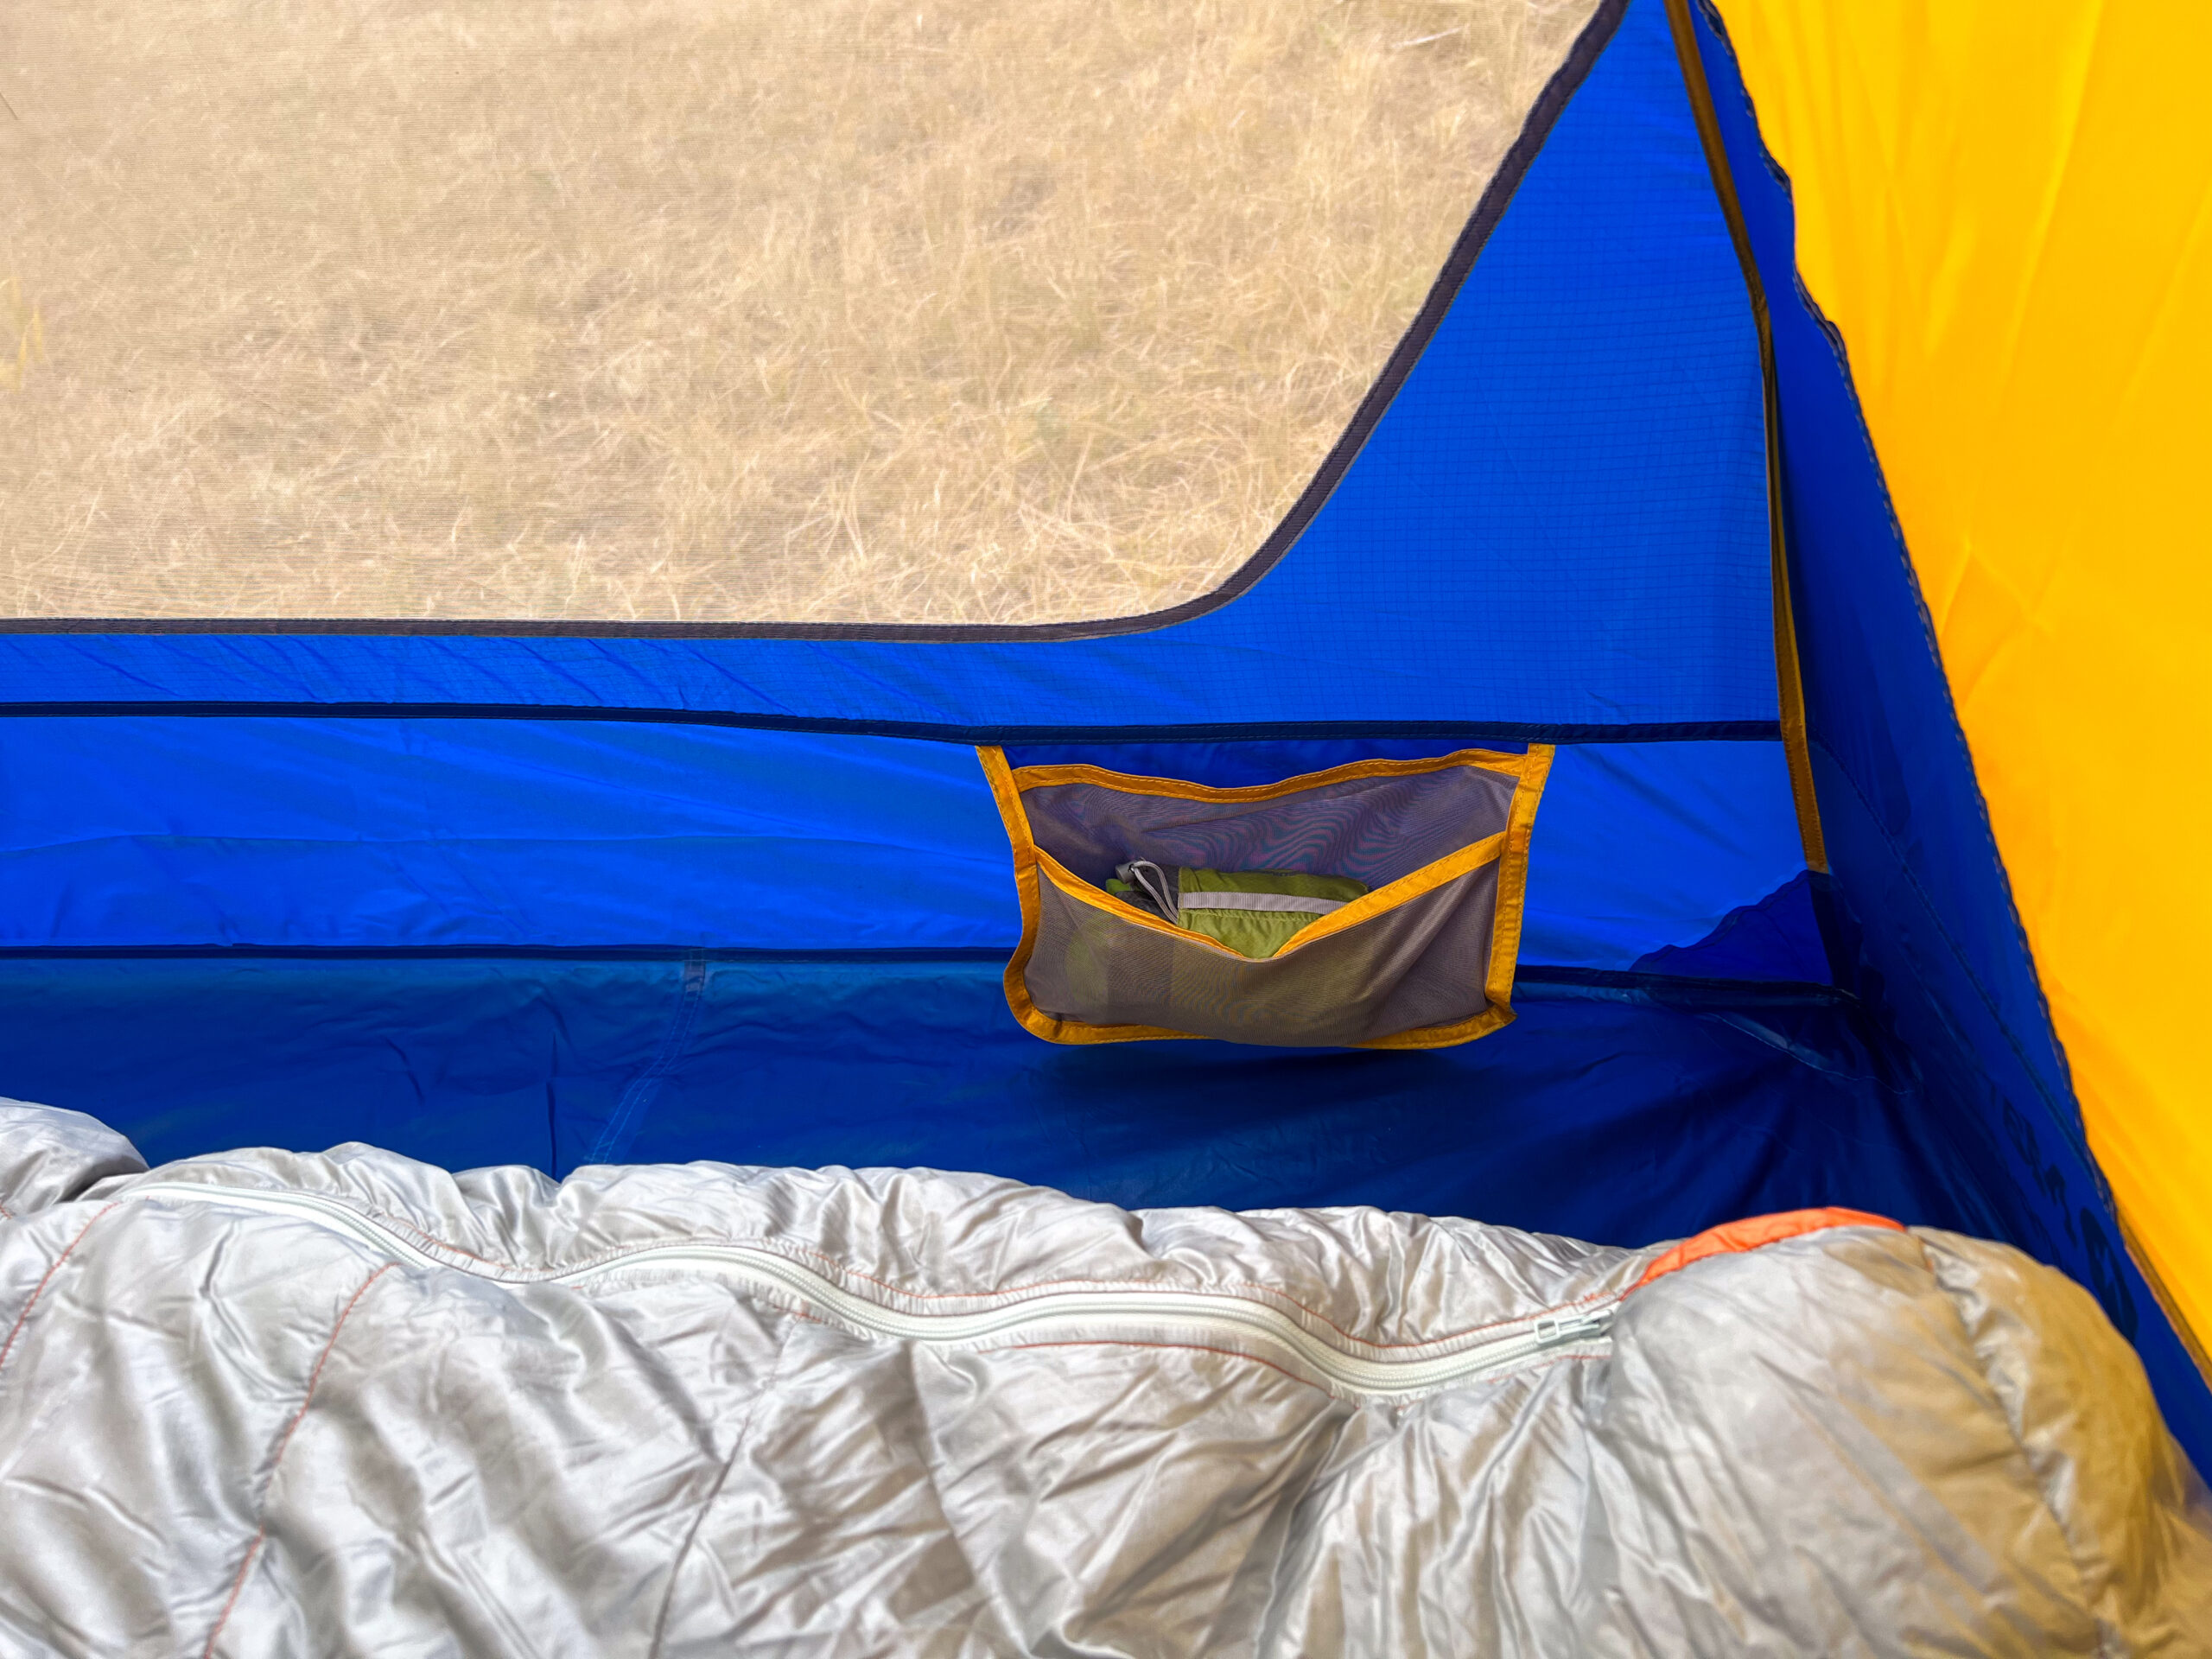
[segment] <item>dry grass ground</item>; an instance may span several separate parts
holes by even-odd
[[[1370,383],[1592,0],[125,0],[13,7],[0,29],[0,612],[19,615],[1015,621],[1124,614],[1201,594],[1252,551],[1300,490]]]

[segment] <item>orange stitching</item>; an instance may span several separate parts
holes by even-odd
[[[3,1367],[21,1332],[48,1285],[95,1223],[118,1206],[111,1202],[89,1219],[69,1244],[54,1261],[38,1283],[11,1327],[5,1343],[0,1344],[0,1367]]]
[[[1141,1348],[1211,1353],[1266,1367],[1304,1386],[1312,1388],[1332,1399],[1339,1397],[1333,1391],[1272,1361],[1236,1351],[1198,1344],[1096,1339],[1070,1339],[1038,1343],[1012,1344],[983,1352],[1003,1352],[1073,1347]]]
[[[524,1275],[568,1270],[563,1268],[533,1268],[506,1259],[486,1256],[453,1243],[372,1201],[343,1191],[320,1192],[300,1186],[270,1187],[212,1181],[188,1183],[213,1193],[274,1191],[299,1192],[343,1205],[364,1217],[404,1231],[429,1247],[509,1273]]]
[[[977,1351],[983,1354],[1069,1347],[1145,1348],[1211,1353],[1263,1366],[1335,1400],[1345,1397],[1333,1389],[1300,1376],[1275,1363],[1252,1354],[1198,1344],[1131,1341],[1096,1338],[1009,1344],[1001,1347]],[[1516,1376],[1567,1360],[1597,1357],[1568,1351],[1537,1357],[1524,1364],[1487,1374],[1478,1380],[1488,1382]],[[1357,1396],[1357,1390],[1348,1390]]]
[[[365,1292],[396,1264],[386,1262],[359,1287],[341,1313],[309,1376],[302,1401],[276,1445],[269,1478],[263,1491],[260,1524],[236,1576],[229,1596],[203,1649],[202,1659],[211,1659],[217,1640],[241,1596],[245,1584],[268,1532],[268,1510],[281,1464],[290,1441],[311,1403],[321,1373],[351,1313]]]
[[[927,1301],[948,1300],[980,1300],[1071,1287],[1097,1288],[1110,1293],[1164,1289],[1180,1294],[1205,1295],[1221,1289],[1243,1289],[1280,1300],[1352,1343],[1371,1348],[1387,1350],[1434,1346],[1503,1326],[1540,1319],[1615,1296],[1616,1293],[1599,1290],[1564,1304],[1552,1305],[1529,1313],[1517,1314],[1416,1341],[1385,1342],[1363,1338],[1281,1289],[1255,1281],[1230,1281],[1211,1286],[1158,1285],[1147,1281],[1069,1278],[1027,1282],[988,1292],[936,1293],[910,1289],[848,1266],[833,1257],[803,1246],[757,1241],[763,1247],[781,1254],[805,1255],[837,1269],[840,1273],[907,1299]]]
[[[533,1270],[507,1260],[488,1257],[447,1242],[404,1217],[392,1213],[373,1204],[363,1200],[362,1208],[370,1216],[403,1229],[427,1244],[486,1265],[511,1272],[525,1274]]]
[[[1066,1278],[1023,1283],[988,1291],[951,1293],[917,1290],[868,1274],[823,1252],[785,1241],[712,1236],[686,1239],[677,1243],[712,1243],[760,1248],[779,1255],[804,1256],[825,1264],[847,1278],[855,1279],[908,1300],[928,1301],[955,1300],[972,1301],[1004,1298],[1071,1287],[1135,1294],[1161,1288],[1179,1294],[1205,1295],[1221,1289],[1243,1289],[1278,1300],[1350,1341],[1366,1347],[1387,1350],[1435,1346],[1505,1325],[1536,1319],[1614,1297],[1618,1293],[1600,1289],[1564,1304],[1549,1305],[1533,1313],[1512,1315],[1413,1342],[1385,1342],[1363,1338],[1280,1288],[1249,1281],[1219,1281],[1216,1286],[1158,1285],[1152,1281]],[[635,1246],[638,1250],[662,1248],[658,1245]]]

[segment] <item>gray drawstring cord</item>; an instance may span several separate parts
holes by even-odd
[[[1172,881],[1154,861],[1145,860],[1133,860],[1116,866],[1116,875],[1141,892],[1164,919],[1179,925],[1180,907],[1178,893],[1178,883]]]

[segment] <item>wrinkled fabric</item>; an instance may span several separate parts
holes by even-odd
[[[143,1173],[147,1166],[128,1139],[86,1114],[0,1099],[0,1221],[73,1199],[95,1182],[108,1176]]]
[[[518,1167],[453,1173],[358,1145],[317,1155],[251,1150],[140,1172],[121,1141],[77,1115],[10,1106],[0,1125],[0,1650],[21,1654],[872,1655],[2204,1654],[2212,1624],[2212,1512],[2152,1407],[2139,1364],[2085,1292],[2012,1249],[1939,1232],[1835,1226],[1637,1281],[1660,1254],[1371,1210],[1127,1211],[979,1175],[695,1165],[587,1167],[559,1184]],[[838,1306],[931,1319],[1072,1286],[1144,1309],[1171,1292],[1273,1310],[1332,1353],[1423,1354],[1530,1317],[1608,1308],[1611,1333],[1406,1398],[1365,1393],[1263,1341],[1179,1324],[938,1341],[871,1335]],[[836,1287],[810,1299],[689,1267],[666,1247],[750,1249]],[[304,1193],[359,1229],[244,1205]]]

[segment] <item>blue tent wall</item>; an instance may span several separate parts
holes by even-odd
[[[1012,949],[1020,931],[1004,834],[973,749],[934,742],[668,726],[467,720],[188,719],[141,716],[16,720],[0,728],[0,848],[11,899],[0,912],[0,949],[130,950],[232,945],[303,949],[720,948],[758,950]],[[1525,961],[1627,969],[1655,950],[1690,945],[1796,874],[1802,860],[1778,744],[1716,742],[1574,747],[1555,761],[1533,868]],[[1451,741],[1084,747],[1104,764],[1223,783],[1290,776],[1370,752],[1449,752]]]
[[[557,1173],[605,1156],[779,1163],[889,1163],[982,1169],[1127,1204],[1372,1203],[1626,1243],[1678,1236],[1743,1213],[1837,1202],[1955,1226],[1971,1203],[1914,1131],[1923,1110],[1909,1083],[1892,1075],[1848,1000],[1798,986],[1756,995],[1707,982],[1523,984],[1519,1021],[1496,1038],[1435,1054],[1259,1051],[1205,1042],[1061,1049],[1033,1039],[1006,1016],[996,957],[888,960],[462,957],[0,958],[9,1090],[86,1109],[127,1129],[156,1159],[248,1142],[315,1147],[355,1137],[455,1166],[524,1160]]]

